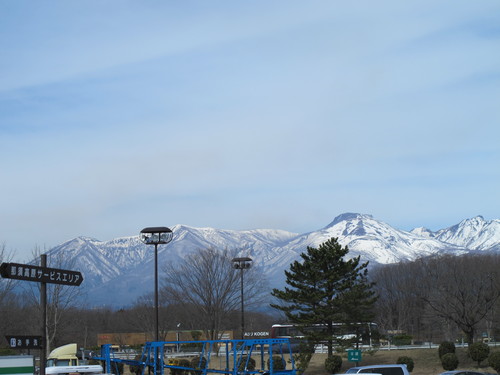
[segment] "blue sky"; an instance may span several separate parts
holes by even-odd
[[[368,213],[402,230],[424,225],[433,230],[451,226],[466,218],[482,214],[487,220],[500,217],[500,2],[494,1],[293,1],[128,1],[124,0],[52,1],[0,1],[0,241],[20,260],[27,260],[35,246],[47,249],[82,234],[104,240],[137,234],[143,227],[185,225],[226,229],[276,228],[302,233],[320,229],[342,212]]]

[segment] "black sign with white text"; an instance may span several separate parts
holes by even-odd
[[[42,348],[42,336],[5,336],[9,344],[10,348],[17,349],[37,349]]]
[[[81,273],[77,271],[57,269],[25,264],[11,263],[2,263],[0,267],[0,273],[3,278],[17,279],[19,280],[50,283],[75,286],[79,286],[83,280],[83,277]]]

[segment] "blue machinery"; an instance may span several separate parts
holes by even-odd
[[[259,374],[268,375],[296,375],[295,364],[289,339],[250,339],[248,340],[224,340],[152,342],[147,342],[143,349],[140,359],[132,360],[115,358],[110,344],[102,345],[100,357],[92,357],[105,362],[106,372],[119,375],[117,364],[122,363],[134,367],[139,375],[165,375],[165,369],[170,369],[170,374],[174,375],[181,374],[199,375],[216,374],[241,375]],[[194,353],[186,353],[185,357],[189,356],[190,360],[178,360],[179,354],[167,353],[165,348],[175,346],[190,344],[200,349]],[[215,367],[211,365],[210,360],[214,355],[218,359],[219,365]]]

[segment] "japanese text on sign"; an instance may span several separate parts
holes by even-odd
[[[36,349],[42,347],[42,336],[6,336],[6,338],[9,343],[10,348],[17,349]]]
[[[2,277],[22,280],[40,282],[53,283],[58,284],[79,286],[83,280],[81,273],[77,271],[66,270],[42,267],[33,265],[12,263],[2,263],[0,271]]]

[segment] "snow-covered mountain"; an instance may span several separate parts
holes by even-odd
[[[459,246],[451,246],[434,238],[430,238],[413,233],[396,229],[385,223],[375,219],[370,215],[347,213],[336,217],[332,223],[320,230],[299,236],[291,241],[287,246],[300,254],[308,246],[316,247],[320,244],[333,237],[338,238],[341,244],[349,247],[351,256],[356,256],[360,255],[362,260],[372,263],[385,264],[393,263],[403,260],[411,260],[423,256],[431,255],[438,252],[464,250]]]
[[[210,247],[221,249],[233,249],[238,251],[239,255],[250,256],[270,282],[270,287],[281,287],[284,282],[284,270],[304,252],[307,246],[316,247],[332,237],[337,237],[340,243],[349,247],[349,256],[360,256],[363,261],[369,261],[370,265],[394,263],[403,260],[409,260],[438,253],[449,252],[457,254],[474,251],[500,251],[500,220],[485,221],[481,216],[465,220],[454,226],[434,232],[424,228],[417,228],[409,232],[397,229],[366,214],[345,213],[337,217],[327,226],[319,230],[303,234],[293,233],[281,230],[265,229],[243,231],[223,230],[211,228],[195,228],[183,225],[177,225],[171,228],[175,237],[170,244],[158,246],[159,265],[178,262],[193,251]],[[79,237],[55,247],[48,252],[50,266],[51,259],[57,259],[62,253],[65,259],[72,259],[71,269],[82,271],[85,280],[80,287],[87,293],[89,304],[117,307],[131,305],[139,296],[153,292],[154,254],[153,247],[144,245],[136,235],[103,242],[89,237]]]
[[[500,220],[485,221],[482,216],[477,216],[473,218],[464,220],[454,226],[436,232],[435,236],[438,240],[464,247],[471,250],[485,251],[483,250],[500,251]]]

